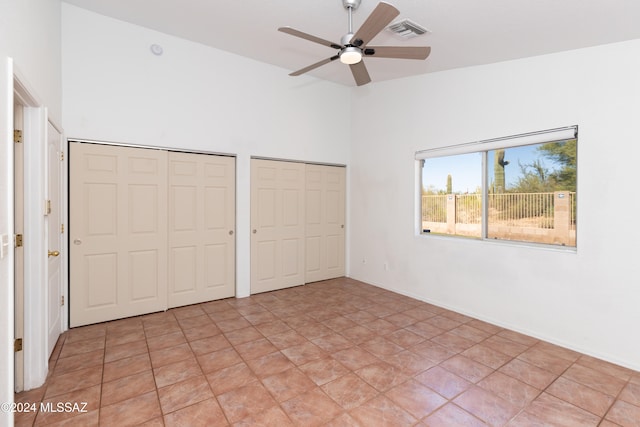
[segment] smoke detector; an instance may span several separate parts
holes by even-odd
[[[387,27],[387,30],[401,37],[406,38],[411,38],[416,37],[422,35],[426,33],[430,33],[430,31],[418,24],[408,19],[404,19]]]

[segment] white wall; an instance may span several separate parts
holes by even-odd
[[[13,235],[13,178],[12,111],[13,104],[12,85],[14,68],[35,93],[44,106],[48,107],[50,116],[59,123],[61,118],[60,16],[60,2],[56,0],[3,0],[0,5],[0,134],[2,140],[0,154],[0,235]],[[11,402],[13,398],[13,311],[13,245],[10,243],[10,253],[0,261],[0,402]],[[0,425],[12,425],[12,414],[0,412]],[[43,181],[45,176],[36,176],[34,179]]]
[[[260,156],[318,162],[346,164],[348,160],[350,132],[349,111],[349,91],[344,87],[306,77],[291,78],[286,70],[102,16],[67,4],[63,4],[63,48],[64,126],[67,137],[234,154],[237,158],[237,296],[249,296],[249,242],[250,156]],[[150,44],[160,44],[164,50],[163,56],[154,56],[150,51]]]
[[[636,369],[640,369],[640,336],[635,332],[640,324],[640,273],[637,244],[640,239],[638,181],[637,173],[640,148],[636,126],[640,112],[640,40],[484,66],[454,70],[381,83],[354,91],[352,105],[353,128],[350,166],[351,240],[349,272],[354,277]],[[578,163],[578,253],[472,240],[416,235],[417,193],[415,151],[425,149],[577,124],[579,128]]]
[[[2,9],[0,13],[0,53],[3,57],[8,56],[13,58],[15,68],[31,87],[43,105],[47,107],[49,117],[56,123],[60,123],[62,114],[61,57],[60,26],[61,13],[59,0],[2,0]]]

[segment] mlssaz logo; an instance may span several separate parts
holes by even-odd
[[[88,412],[86,408],[88,403],[84,402],[46,402],[40,402],[40,412],[53,412],[51,413],[60,412],[71,412],[84,413]]]

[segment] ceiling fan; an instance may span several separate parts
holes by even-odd
[[[339,50],[336,55],[313,64],[289,74],[291,76],[298,76],[338,59],[343,63],[349,65],[357,87],[371,82],[366,66],[362,60],[364,56],[378,58],[414,59],[425,60],[431,52],[431,47],[370,46],[366,45],[393,20],[400,12],[393,6],[385,2],[380,2],[355,34],[352,27],[352,14],[359,6],[362,0],[342,0],[343,6],[348,12],[348,33],[343,36],[340,44],[317,37],[289,27],[279,27],[279,31]]]

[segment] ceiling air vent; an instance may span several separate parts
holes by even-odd
[[[386,29],[404,38],[411,38],[425,34],[430,32],[430,31],[416,23],[408,19],[404,20],[391,25]]]

